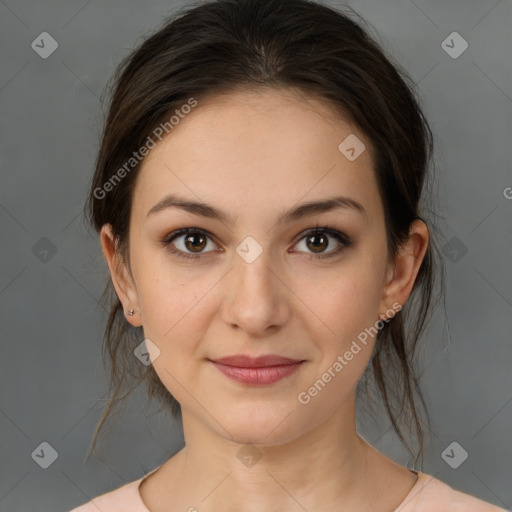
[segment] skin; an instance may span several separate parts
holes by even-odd
[[[223,510],[266,511],[391,511],[401,503],[416,481],[416,475],[372,448],[356,431],[355,388],[368,363],[375,340],[372,336],[352,360],[306,405],[297,400],[298,393],[308,390],[366,328],[374,325],[395,304],[406,304],[429,242],[428,227],[418,219],[411,226],[411,235],[394,262],[388,260],[383,207],[374,175],[370,140],[354,125],[342,119],[324,102],[292,89],[239,92],[203,100],[146,156],[137,179],[131,214],[129,238],[130,266],[124,262],[114,246],[110,225],[104,225],[99,238],[118,295],[126,312],[132,307],[136,314],[125,317],[133,326],[141,326],[160,354],[150,350],[154,368],[165,386],[181,404],[186,446],[143,481],[138,491],[150,512],[196,510],[203,512]],[[306,361],[293,375],[267,386],[244,385],[227,378],[207,360],[235,354],[276,354]],[[279,214],[301,203],[338,196],[345,195],[363,204],[365,216],[352,209],[337,209],[278,225]],[[232,215],[233,223],[203,218],[173,207],[147,216],[148,211],[169,192],[207,203]],[[203,244],[200,258],[188,260],[172,254],[160,241],[179,228],[201,228],[213,236],[192,240]],[[316,254],[328,254],[340,245],[330,234],[327,247],[320,241],[309,243],[304,230],[327,225],[349,236],[354,243],[331,258],[309,259]],[[355,161],[349,161],[337,147],[350,134],[355,134],[367,147]],[[262,247],[262,253],[249,265],[235,250],[248,235]],[[236,455],[244,445],[255,445],[261,458],[249,468]],[[173,241],[174,247],[192,255],[193,247],[182,234]]]

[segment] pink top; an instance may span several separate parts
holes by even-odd
[[[493,505],[468,494],[458,491],[432,476],[425,473],[413,471],[418,475],[417,481],[403,501],[393,512],[506,512],[506,510]],[[159,468],[157,467],[146,475],[119,488],[99,496],[81,506],[70,511],[71,512],[120,512],[150,512],[142,500],[139,490],[141,481]]]

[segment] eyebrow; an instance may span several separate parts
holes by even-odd
[[[351,198],[344,196],[338,196],[322,200],[303,203],[281,214],[278,219],[277,224],[289,223],[311,215],[327,212],[339,208],[352,210],[367,217],[367,212],[361,203]],[[232,224],[233,224],[235,219],[230,215],[215,207],[202,202],[195,201],[172,194],[165,197],[151,208],[146,216],[148,216],[169,208],[177,208],[198,216],[209,218]]]

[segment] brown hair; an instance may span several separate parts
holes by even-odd
[[[113,77],[111,99],[86,207],[86,217],[98,233],[106,222],[111,224],[121,257],[129,263],[127,247],[131,201],[140,161],[105,193],[98,193],[130,159],[133,153],[145,144],[152,131],[192,97],[199,99],[239,89],[291,87],[327,100],[339,113],[357,125],[371,141],[375,174],[384,206],[389,259],[394,262],[400,244],[407,239],[411,223],[420,217],[420,201],[433,148],[433,137],[415,94],[411,80],[349,14],[306,0],[216,0],[189,7],[175,15],[124,59]],[[428,416],[418,383],[413,357],[427,318],[432,310],[438,248],[432,235],[410,298],[404,307],[379,331],[371,361],[357,391],[367,390],[367,381],[372,377],[396,433],[408,451],[412,452],[403,434],[403,426],[417,437],[421,456],[424,436],[417,398]],[[94,435],[90,454],[103,423],[116,406],[141,382],[145,382],[150,399],[155,398],[176,418],[181,406],[161,382],[152,365],[143,366],[132,353],[144,338],[142,328],[136,328],[127,322],[120,302],[109,279],[103,297],[107,300],[109,312],[103,347],[104,363],[108,362],[110,379],[109,400]]]

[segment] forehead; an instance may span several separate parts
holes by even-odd
[[[359,128],[341,117],[327,102],[298,91],[282,90],[245,91],[211,97],[198,103],[190,113],[181,116],[178,124],[149,152],[138,173],[133,211],[145,214],[166,194],[173,193],[217,205],[237,215],[271,212],[273,205],[276,212],[302,201],[311,201],[335,195],[344,195],[364,204],[367,210],[378,208],[380,200],[374,175],[371,144]],[[350,160],[340,148],[348,136],[349,141],[360,141],[366,147],[355,160]]]

